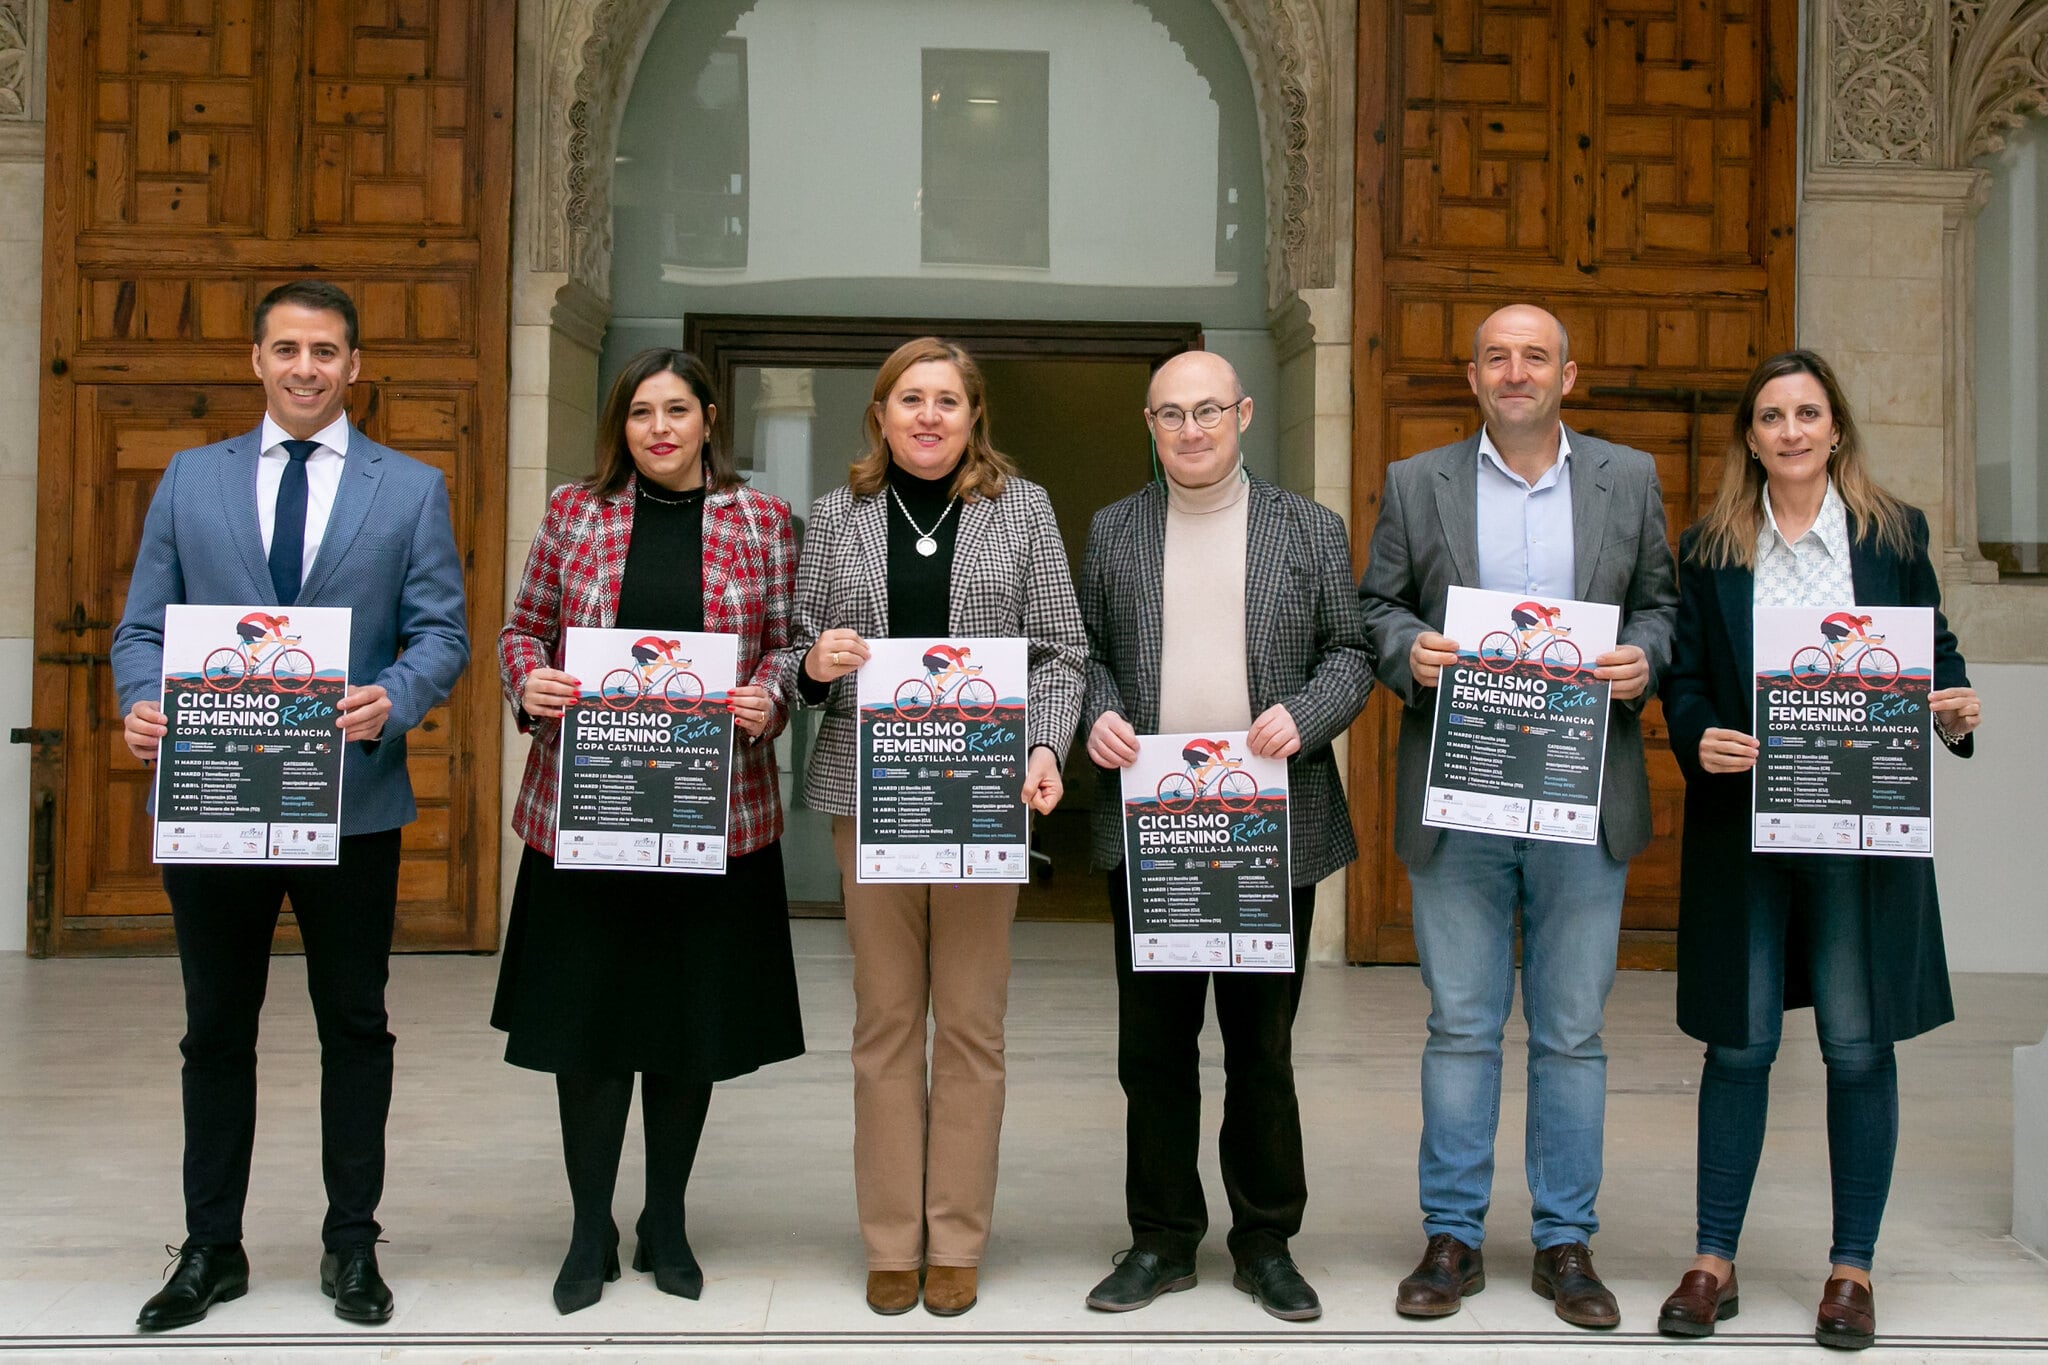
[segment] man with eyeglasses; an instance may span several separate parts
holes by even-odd
[[[1606,1058],[1601,1036],[1606,998],[1613,982],[1628,860],[1649,843],[1651,823],[1640,714],[1669,655],[1678,595],[1653,457],[1565,428],[1559,410],[1576,377],[1563,324],[1541,307],[1505,306],[1478,326],[1467,376],[1484,420],[1478,434],[1390,466],[1359,596],[1381,681],[1401,698],[1394,841],[1412,884],[1414,938],[1431,1005],[1421,1069],[1420,1199],[1427,1243],[1419,1265],[1397,1288],[1396,1311],[1410,1317],[1447,1317],[1485,1284],[1481,1245],[1491,1196],[1505,1026],[1513,998],[1518,926],[1524,1010],[1528,1025],[1527,1179],[1532,1198],[1533,1287],[1565,1322],[1595,1329],[1619,1325],[1618,1303],[1594,1270],[1590,1247],[1602,1167]],[[1611,696],[1597,845],[1576,845],[1424,826],[1422,811],[1440,669],[1457,662],[1459,643],[1441,634],[1452,585],[1525,595],[1539,604],[1568,598],[1620,606],[1619,646],[1593,661]]]
[[[1197,1161],[1201,1106],[1198,1045],[1212,974],[1198,971],[1133,972],[1128,892],[1122,861],[1120,770],[1135,762],[1142,735],[1245,730],[1253,754],[1289,760],[1295,963],[1293,973],[1213,975],[1226,1074],[1220,1158],[1230,1209],[1234,1283],[1278,1319],[1319,1317],[1320,1302],[1287,1253],[1308,1197],[1290,1047],[1317,882],[1356,858],[1356,846],[1331,744],[1361,710],[1372,683],[1372,660],[1354,604],[1347,533],[1338,516],[1306,499],[1246,474],[1239,446],[1254,409],[1231,366],[1215,354],[1191,351],[1166,362],[1151,381],[1145,413],[1160,463],[1156,481],[1095,515],[1079,591],[1090,644],[1084,724],[1101,785],[1094,818],[1094,862],[1107,872],[1114,913],[1119,1009],[1119,1078],[1127,1098],[1126,1203],[1133,1244],[1085,1301],[1099,1311],[1130,1311],[1195,1283],[1195,1256],[1208,1222]]]

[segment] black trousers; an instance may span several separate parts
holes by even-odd
[[[1296,967],[1292,973],[1133,972],[1128,884],[1121,866],[1107,878],[1113,908],[1119,1002],[1119,1078],[1127,1100],[1126,1202],[1135,1249],[1190,1262],[1207,1228],[1207,1210],[1197,1165],[1201,1120],[1199,1042],[1212,978],[1224,1047],[1225,1095],[1219,1146],[1223,1180],[1232,1216],[1228,1247],[1239,1266],[1284,1250],[1299,1230],[1307,1198],[1301,1129],[1292,1065],[1291,1032],[1304,980],[1305,953],[1312,922],[1314,887],[1293,888]]]
[[[399,866],[400,832],[393,830],[342,838],[338,866],[301,868],[171,865],[164,867],[185,986],[186,1032],[180,1043],[185,1140],[183,1176],[188,1238],[195,1243],[240,1242],[256,1122],[256,1046],[275,926],[285,897],[289,895],[304,941],[308,984],[321,1046],[322,1169],[328,1203],[322,1238],[328,1251],[375,1243],[381,1229],[374,1216],[384,1187],[384,1132],[392,1089],[394,1047],[384,1004]]]

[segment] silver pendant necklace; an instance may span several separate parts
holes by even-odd
[[[928,558],[937,553],[938,545],[935,534],[958,502],[957,498],[951,499],[930,530],[923,529],[912,516],[897,490],[893,486],[889,491],[899,510],[909,524],[919,535],[914,545],[918,554]]]

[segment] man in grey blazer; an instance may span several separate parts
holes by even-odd
[[[1163,477],[1095,515],[1084,560],[1080,604],[1089,639],[1084,726],[1100,779],[1094,818],[1094,863],[1110,873],[1119,997],[1119,1078],[1127,1098],[1126,1202],[1133,1247],[1085,1301],[1100,1311],[1128,1311],[1195,1283],[1195,1254],[1208,1222],[1197,1164],[1201,1106],[1198,1045],[1212,975],[1205,972],[1133,972],[1119,772],[1136,760],[1141,735],[1244,729],[1253,754],[1289,760],[1295,965],[1291,975],[1215,973],[1216,1010],[1225,1050],[1225,1097],[1219,1153],[1230,1210],[1234,1282],[1276,1317],[1296,1321],[1320,1315],[1320,1301],[1288,1256],[1288,1241],[1299,1231],[1307,1195],[1290,1045],[1318,881],[1356,858],[1355,842],[1331,744],[1361,711],[1372,684],[1372,662],[1353,603],[1348,537],[1338,516],[1302,497],[1246,475],[1239,444],[1253,408],[1230,364],[1211,353],[1191,352],[1167,361],[1151,382],[1146,411]]]
[[[1593,1269],[1590,1250],[1602,1164],[1605,1082],[1603,1007],[1613,980],[1628,860],[1648,843],[1651,830],[1639,713],[1668,657],[1677,598],[1658,479],[1651,456],[1565,429],[1558,412],[1576,377],[1563,324],[1539,307],[1506,306],[1478,327],[1468,377],[1485,420],[1479,435],[1391,465],[1359,595],[1382,681],[1402,699],[1394,844],[1409,873],[1418,956],[1432,1003],[1422,1067],[1423,1130],[1418,1167],[1427,1249],[1397,1292],[1396,1310],[1408,1316],[1445,1316],[1485,1285],[1481,1247],[1491,1193],[1504,1027],[1513,1000],[1516,928],[1522,934],[1522,986],[1529,1037],[1526,1153],[1536,1254],[1531,1283],[1565,1321],[1592,1328],[1618,1325],[1619,1307]],[[1457,643],[1440,633],[1451,585],[1620,605],[1619,648],[1594,660],[1612,695],[1598,845],[1570,845],[1423,826],[1422,808],[1439,669],[1455,661]]]
[[[166,730],[160,696],[165,607],[174,604],[352,607],[348,690],[336,725],[345,746],[339,865],[327,867],[165,866],[185,990],[187,1029],[181,1042],[187,1235],[174,1272],[137,1318],[144,1331],[188,1325],[247,1290],[249,1270],[241,1239],[255,1127],[255,1048],[274,924],[288,895],[302,936],[322,1058],[322,1168],[328,1199],[319,1282],[344,1320],[387,1322],[393,1303],[375,1259],[394,1048],[384,1004],[399,868],[400,828],[416,818],[403,736],[453,688],[469,657],[462,575],[442,473],[367,439],[348,422],[343,403],[360,367],[355,309],[346,292],[323,282],[303,281],[274,289],[255,310],[253,366],[266,391],[266,415],[257,431],[173,456],[152,498],[111,657],[130,751],[151,762]]]

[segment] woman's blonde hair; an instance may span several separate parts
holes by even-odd
[[[1701,520],[1692,558],[1705,566],[1754,568],[1758,537],[1766,524],[1763,502],[1766,478],[1762,462],[1752,454],[1747,441],[1761,389],[1774,380],[1797,373],[1812,376],[1824,390],[1839,437],[1829,457],[1827,472],[1849,513],[1852,541],[1872,539],[1882,548],[1901,555],[1911,553],[1907,505],[1880,487],[1870,475],[1859,431],[1834,371],[1822,357],[1808,350],[1791,350],[1762,361],[1750,376],[1737,407],[1720,483],[1713,504]]]
[[[892,457],[882,427],[882,409],[902,376],[910,367],[927,362],[947,362],[958,370],[971,415],[966,445],[954,474],[951,493],[968,501],[993,499],[1001,495],[1006,479],[1017,472],[1014,463],[992,445],[984,376],[968,352],[956,343],[929,336],[907,342],[890,355],[879,368],[863,423],[866,450],[850,467],[848,484],[855,496],[871,496],[882,491]]]

